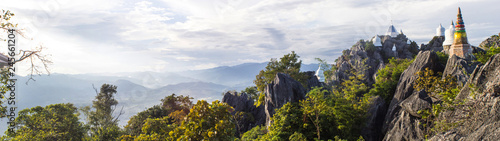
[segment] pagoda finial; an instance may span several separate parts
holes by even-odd
[[[458,57],[465,58],[469,58],[472,54],[472,49],[470,45],[468,44],[466,31],[465,30],[465,26],[461,12],[461,10],[459,6],[458,9],[457,19],[455,27],[454,39],[453,43],[450,48],[450,55],[448,56],[457,55]]]

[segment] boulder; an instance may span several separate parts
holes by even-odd
[[[428,96],[426,92],[422,90],[422,91],[412,94],[411,96],[404,100],[400,103],[401,108],[410,114],[410,115],[421,118],[421,115],[418,114],[418,111],[432,108],[432,101],[430,97]]]
[[[305,99],[306,92],[305,88],[301,84],[301,83],[297,81],[292,78],[287,74],[281,73],[277,73],[275,79],[271,83],[266,86],[265,91],[265,106],[266,122],[266,126],[269,126],[271,123],[271,118],[274,114],[276,109],[280,108],[288,102],[298,102],[301,100]]]
[[[466,83],[469,77],[469,73],[470,75],[474,70],[480,63],[478,62],[469,61],[456,56],[457,55],[450,56],[447,62],[446,67],[443,73],[443,78],[448,75],[450,75],[454,77],[463,85]]]

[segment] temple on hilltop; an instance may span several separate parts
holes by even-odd
[[[395,26],[391,23],[386,33],[382,35],[377,35],[368,40],[372,42],[374,47],[375,47],[375,52],[382,53],[383,53],[383,57],[379,56],[385,59],[392,58],[392,57],[401,58],[412,58],[417,52],[413,51],[412,53],[410,50],[419,50],[415,46],[411,46],[411,41],[404,34],[402,30],[403,29],[397,30],[396,30]]]
[[[392,38],[397,37],[398,34],[394,26],[393,27],[392,23],[385,35],[387,36],[394,37]]]
[[[467,37],[463,20],[460,7],[458,9],[457,21],[456,22],[454,35],[454,39],[452,44],[449,50],[449,55],[450,57],[454,55],[455,55],[461,58],[467,58],[472,57],[472,48],[468,43]]]
[[[445,52],[449,51],[450,48],[454,41],[454,37],[455,29],[453,21],[452,20],[451,24],[448,29],[445,30],[445,41],[443,43],[443,47]]]
[[[376,35],[373,39],[372,37],[372,42],[375,47],[381,47],[382,45],[381,40],[379,36],[380,35]]]

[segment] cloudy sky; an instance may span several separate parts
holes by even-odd
[[[45,54],[50,54],[53,63],[50,67],[51,73],[67,73],[71,74],[88,73],[104,73],[150,71],[158,72],[203,69],[252,62],[264,62],[272,58],[278,58],[294,50],[305,63],[316,63],[314,58],[319,57],[331,62],[337,58],[343,49],[347,49],[360,39],[368,39],[377,34],[384,34],[392,21],[398,32],[401,28],[409,38],[419,43],[426,43],[434,36],[436,28],[441,22],[447,29],[452,20],[456,20],[457,7],[461,7],[470,43],[477,46],[484,39],[500,32],[500,19],[496,18],[500,1],[494,0],[426,0],[422,1],[412,0],[282,0],[108,0],[87,0],[83,1],[67,0],[10,0],[1,4],[0,8],[10,10],[17,15],[13,18],[32,40],[21,40],[20,49],[29,49],[38,45],[46,46]]]

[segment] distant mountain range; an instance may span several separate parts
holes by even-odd
[[[239,91],[249,86],[254,86],[253,81],[260,70],[264,69],[267,63],[246,63],[241,65],[231,66],[225,66],[202,70],[197,70],[181,72],[167,72],[163,73],[155,72],[140,72],[124,73],[102,74],[79,74],[75,75],[67,74],[52,74],[49,76],[34,77],[36,81],[31,81],[26,85],[28,78],[24,77],[18,78],[17,89],[17,102],[19,111],[23,109],[38,106],[44,106],[57,103],[72,103],[78,107],[91,105],[92,101],[96,95],[93,85],[98,91],[101,85],[105,83],[112,84],[117,86],[117,93],[116,98],[119,102],[117,112],[122,106],[125,112],[120,118],[120,125],[124,126],[131,116],[154,105],[160,104],[161,99],[173,93],[180,95],[187,95],[194,97],[194,101],[201,99],[209,101],[218,100],[222,99],[222,93],[229,90],[235,90]],[[300,71],[315,71],[319,65],[316,64],[303,64]],[[0,122],[0,131],[4,131],[6,126],[6,119]]]

